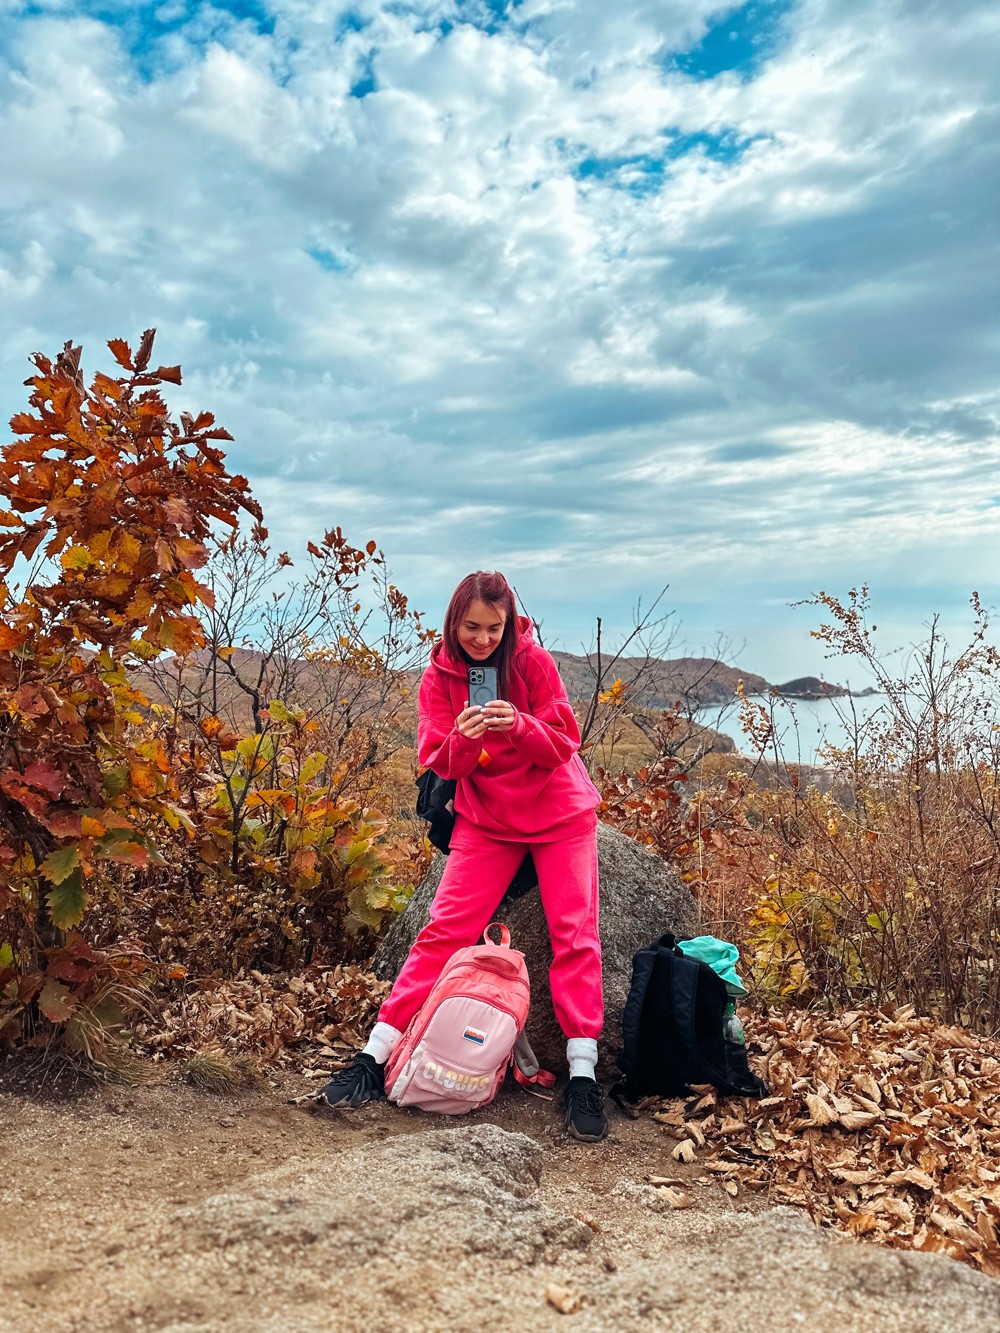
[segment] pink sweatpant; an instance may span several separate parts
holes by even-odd
[[[403,1032],[428,995],[449,957],[459,948],[478,943],[527,851],[532,853],[553,951],[549,980],[555,1016],[565,1036],[599,1038],[603,1023],[601,953],[598,932],[598,874],[595,826],[589,821],[561,841],[520,843],[491,839],[465,818],[458,817],[451,841],[451,852],[431,906],[429,922],[418,935],[388,998],[381,1007],[377,1018]]]

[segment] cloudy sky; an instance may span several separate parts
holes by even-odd
[[[105,340],[158,327],[157,359],[185,367],[173,406],[211,409],[236,437],[231,463],[250,477],[276,543],[293,555],[335,524],[359,544],[376,537],[399,584],[436,624],[456,580],[471,567],[501,567],[513,578],[551,645],[579,651],[599,614],[612,633],[665,584],[689,651],[728,635],[744,666],[778,679],[807,670],[844,676],[807,637],[816,614],[787,603],[867,579],[888,639],[913,640],[935,610],[959,633],[971,589],[997,603],[1000,442],[1000,5],[986,0],[464,0],[0,1],[0,413],[21,410],[30,353],[82,341],[87,371],[110,366]]]

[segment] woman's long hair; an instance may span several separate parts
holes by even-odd
[[[491,664],[497,668],[499,697],[507,700],[510,681],[511,667],[518,640],[517,617],[513,591],[501,572],[477,571],[466,576],[455,589],[445,615],[442,638],[445,650],[454,661],[460,663],[466,660],[458,638],[458,629],[474,601],[480,600],[499,612],[506,613],[502,638],[491,659]]]

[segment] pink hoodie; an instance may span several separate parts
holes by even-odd
[[[518,616],[519,639],[512,664],[508,700],[517,710],[517,719],[510,731],[491,733],[481,740],[461,736],[454,723],[468,700],[467,666],[446,655],[443,643],[436,644],[419,688],[418,762],[444,778],[458,779],[454,809],[491,837],[510,841],[555,840],[563,834],[565,825],[595,811],[600,798],[578,754],[580,731],[555,663],[548,652],[534,642],[532,622]]]

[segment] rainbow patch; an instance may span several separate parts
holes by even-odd
[[[485,1043],[487,1033],[478,1030],[468,1026],[463,1033],[463,1038],[481,1046]]]

